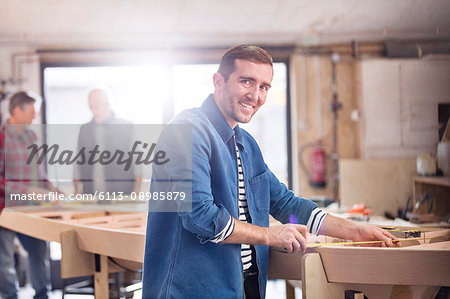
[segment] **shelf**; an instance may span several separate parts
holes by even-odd
[[[415,176],[414,178],[414,182],[417,183],[427,184],[434,185],[445,186],[450,187],[450,176],[445,176],[441,177],[433,176],[428,177],[420,176]]]

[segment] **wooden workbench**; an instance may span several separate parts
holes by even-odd
[[[61,278],[69,278],[90,275],[94,275],[95,298],[108,298],[108,273],[122,271],[124,270],[108,259],[113,259],[116,263],[129,269],[141,269],[144,253],[146,217],[148,213],[121,213],[60,211],[50,207],[47,211],[37,212],[23,212],[4,210],[0,216],[0,226],[43,240],[61,243],[62,254],[61,263]],[[28,206],[18,210],[29,210]]]
[[[402,248],[358,247],[346,247],[338,245],[308,248],[306,254],[297,253],[293,254],[288,254],[271,247],[269,265],[269,278],[280,278],[292,280],[291,285],[296,286],[301,286],[303,298],[343,298],[345,290],[359,290],[369,298],[433,298],[441,286],[450,286],[450,230],[439,230],[427,229],[427,232],[421,233],[424,240],[402,241]],[[324,243],[330,243],[326,236]]]
[[[424,235],[439,237],[433,240],[415,241],[415,246],[400,248],[380,248],[328,246],[309,248],[306,254],[286,254],[272,247],[270,253],[269,278],[302,280],[303,298],[342,298],[343,291],[349,288],[360,289],[369,295],[376,294],[375,299],[381,294],[387,298],[401,298],[394,296],[400,286],[407,287],[417,293],[424,290],[418,286],[426,285],[433,291],[440,286],[450,286],[450,244],[438,236],[450,234],[449,230],[434,232],[428,232]],[[132,269],[141,269],[143,260],[145,240],[146,213],[100,213],[56,211],[34,212],[4,210],[0,217],[0,225],[43,240],[60,242],[62,250],[61,275],[65,278],[88,275],[95,275],[95,298],[108,298],[108,273],[122,270],[107,259],[112,258],[119,264]],[[330,240],[324,237],[325,243]]]

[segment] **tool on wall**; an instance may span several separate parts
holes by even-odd
[[[419,197],[410,196],[407,201],[405,206],[403,210],[399,210],[399,217],[409,221],[413,223],[420,223],[437,222],[441,221],[441,218],[436,216],[432,213],[433,203],[433,199],[431,194],[427,193]],[[427,209],[425,204],[428,203]]]

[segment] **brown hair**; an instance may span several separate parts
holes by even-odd
[[[262,64],[267,64],[273,67],[273,60],[271,56],[264,50],[258,46],[246,44],[235,46],[227,50],[225,54],[222,56],[219,67],[218,72],[227,80],[230,74],[235,71],[235,60],[238,59],[247,60],[255,63]]]
[[[34,97],[29,93],[23,91],[15,93],[11,96],[9,104],[9,113],[12,115],[15,108],[19,107],[23,110],[25,107],[25,105],[33,104],[36,102],[36,98]]]

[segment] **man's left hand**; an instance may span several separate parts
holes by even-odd
[[[374,243],[370,243],[364,244],[364,246],[379,247],[390,247],[401,246],[400,242],[395,242],[391,241],[397,239],[397,238],[385,230],[378,227],[374,225],[364,224],[360,224],[357,229],[357,232],[354,237],[352,241],[383,241],[385,242]]]
[[[352,240],[356,242],[379,241],[384,241],[382,242],[360,244],[363,246],[380,247],[388,247],[401,246],[400,242],[393,242],[392,240],[398,239],[388,232],[374,225],[358,223],[328,214],[327,214],[318,233],[321,234],[347,240]]]

